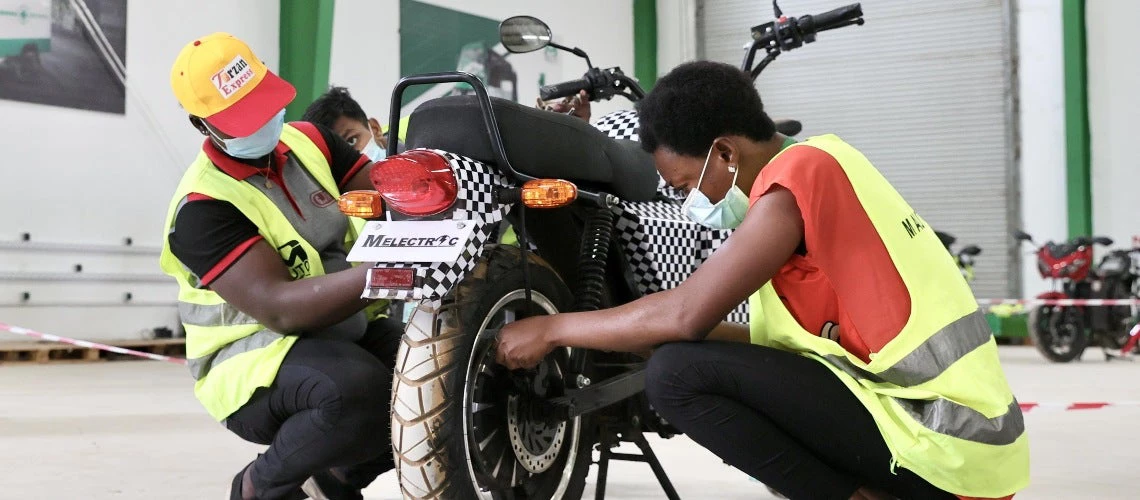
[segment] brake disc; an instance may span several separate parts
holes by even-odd
[[[508,397],[507,410],[508,423],[507,427],[512,449],[517,460],[530,473],[537,474],[547,471],[553,466],[560,454],[565,437],[567,425],[565,421],[554,423],[548,422],[544,415],[538,414],[547,408],[538,401],[532,401],[526,396],[513,395]]]

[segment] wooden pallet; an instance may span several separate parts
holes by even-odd
[[[142,358],[62,343],[46,342],[0,342],[0,363],[44,363],[136,359]],[[102,342],[106,344],[138,351],[169,356],[183,356],[185,352],[185,338],[145,339]]]

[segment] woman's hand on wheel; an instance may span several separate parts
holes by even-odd
[[[546,333],[551,317],[533,317],[507,324],[499,333],[496,356],[498,363],[510,369],[528,369],[536,366],[556,347],[548,339]]]

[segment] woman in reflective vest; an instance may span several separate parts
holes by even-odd
[[[371,162],[329,130],[306,122],[284,123],[285,108],[297,94],[293,86],[268,70],[245,43],[221,32],[187,43],[170,71],[173,91],[196,129],[206,137],[198,156],[177,187],[167,213],[160,267],[178,282],[179,315],[186,331],[187,362],[195,381],[194,392],[209,414],[243,439],[270,447],[233,477],[230,499],[355,498],[377,475],[394,467],[388,429],[391,377],[402,329],[398,322],[381,318],[386,304],[360,299],[368,266],[352,267],[346,260],[347,250],[358,234],[362,221],[352,221],[338,210],[336,200],[342,190],[367,188]]]
[[[498,358],[509,368],[530,367],[556,346],[637,352],[656,349],[648,363],[646,391],[654,408],[673,425],[729,463],[791,498],[1008,498],[1028,484],[1028,447],[1022,414],[1001,370],[996,344],[966,282],[932,230],[860,152],[834,135],[817,136],[798,144],[776,132],[749,77],[734,67],[710,61],[682,65],[663,78],[639,105],[641,142],[668,183],[691,192],[682,208],[694,222],[716,229],[735,229],[731,237],[684,284],[613,309],[533,318],[510,324],[500,332]],[[751,326],[722,323],[728,312],[745,300],[751,300]]]

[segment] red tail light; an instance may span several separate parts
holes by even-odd
[[[427,150],[412,150],[377,162],[370,172],[370,180],[392,210],[411,216],[425,216],[437,214],[449,208],[457,200],[458,186],[449,161],[441,155]]]

